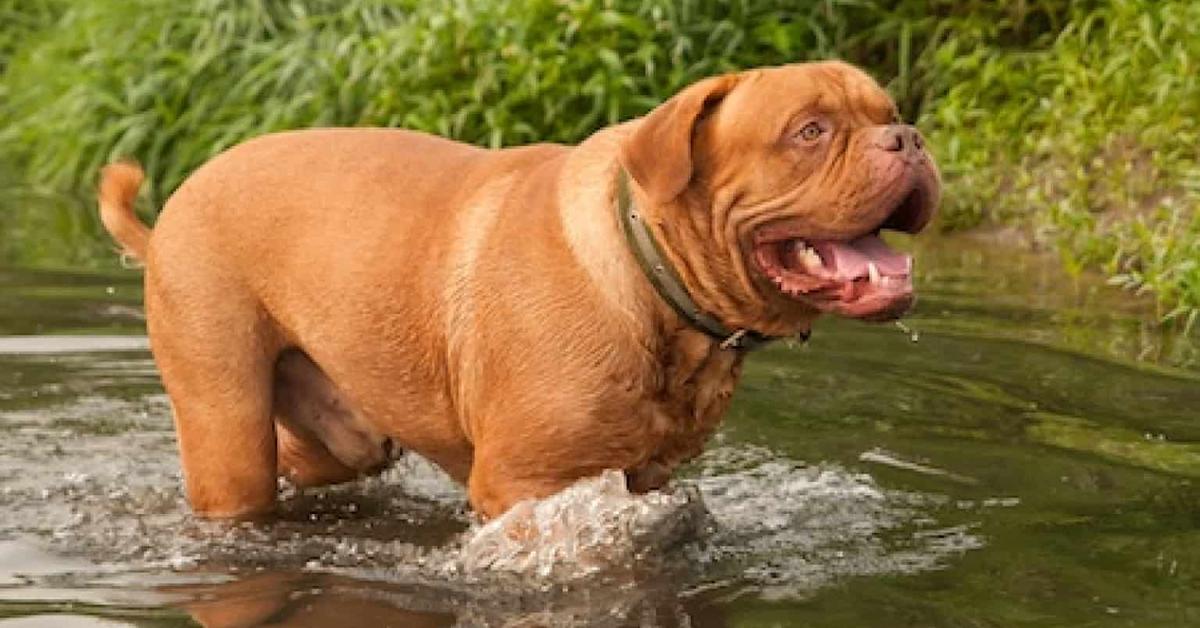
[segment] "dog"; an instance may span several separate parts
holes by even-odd
[[[219,518],[263,517],[274,509],[279,475],[302,487],[341,482],[378,472],[405,449],[420,453],[467,487],[470,504],[483,518],[493,518],[524,499],[544,497],[606,469],[623,469],[630,490],[641,492],[664,486],[675,467],[698,454],[728,407],[747,352],[775,338],[809,334],[813,320],[825,313],[872,321],[896,320],[914,303],[911,258],[887,247],[879,231],[920,232],[934,215],[940,194],[940,176],[918,130],[899,121],[896,105],[871,77],[849,64],[833,61],[762,68],[701,79],[638,119],[602,129],[575,147],[547,143],[492,151],[413,131],[385,129],[313,129],[265,135],[231,148],[199,168],[168,199],[151,232],[131,209],[143,176],[138,166],[121,162],[104,168],[98,194],[102,223],[125,251],[145,264],[145,303],[151,348],[172,404],[189,504],[198,515]]]

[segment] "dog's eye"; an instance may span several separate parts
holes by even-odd
[[[804,141],[808,142],[812,142],[816,140],[820,137],[824,130],[818,122],[814,121],[810,122],[799,130],[798,137]]]

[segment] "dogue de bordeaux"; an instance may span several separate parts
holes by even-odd
[[[271,134],[240,144],[204,164],[172,194],[151,231],[132,212],[142,170],[124,162],[105,167],[99,190],[101,218],[113,237],[145,266],[145,303],[151,347],[173,407],[189,501],[196,513],[212,517],[255,517],[273,510],[280,475],[303,487],[335,483],[380,471],[403,449],[421,453],[466,486],[471,504],[484,517],[495,517],[520,500],[545,496],[607,468],[623,469],[634,492],[663,486],[676,466],[697,455],[727,409],[747,351],[774,338],[806,334],[822,312],[879,322],[900,317],[912,305],[911,258],[887,247],[879,231],[919,232],[931,219],[940,197],[939,175],[917,129],[899,122],[895,104],[871,77],[842,61],[753,69],[700,80],[641,118],[600,130],[575,147],[547,143],[492,151],[416,132],[386,129],[315,129]]]

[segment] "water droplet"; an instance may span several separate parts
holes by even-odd
[[[911,342],[916,343],[920,340],[920,333],[906,325],[904,322],[897,320],[894,323],[898,329],[909,336]]]

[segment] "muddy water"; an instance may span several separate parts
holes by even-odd
[[[1200,626],[1200,374],[1195,341],[1149,326],[1146,306],[1091,279],[1067,279],[1054,261],[962,241],[942,241],[920,250],[922,300],[909,323],[919,337],[892,328],[824,321],[807,347],[775,347],[752,357],[724,431],[670,492],[631,499],[612,478],[590,479],[551,501],[523,506],[522,516],[543,533],[521,542],[471,520],[461,490],[421,459],[406,459],[380,479],[300,493],[284,486],[281,517],[269,524],[222,525],[192,519],[182,499],[168,406],[141,335],[138,276],[0,271],[0,621],[26,626],[346,626],[904,626]]]

